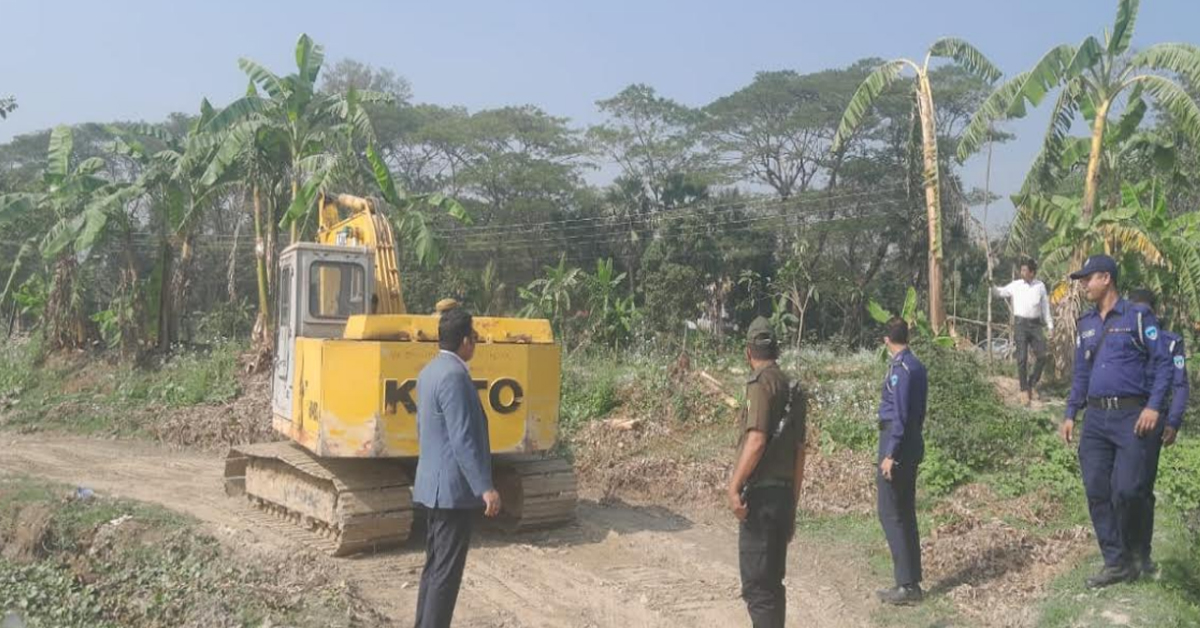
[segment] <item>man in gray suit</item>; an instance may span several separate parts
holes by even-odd
[[[439,354],[420,372],[417,382],[417,415],[420,452],[414,487],[414,501],[426,508],[427,520],[426,562],[421,576],[416,615],[416,628],[446,628],[450,626],[466,560],[474,520],[482,506],[487,517],[495,517],[501,510],[500,497],[493,484],[487,419],[467,365],[474,355],[477,339],[471,315],[460,307],[443,312],[439,324]]]

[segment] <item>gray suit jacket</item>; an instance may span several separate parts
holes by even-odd
[[[478,393],[465,366],[456,356],[441,352],[420,372],[417,381],[417,425],[420,451],[413,493],[414,501],[429,508],[478,508],[483,506],[482,495],[493,488],[491,455],[487,421]]]

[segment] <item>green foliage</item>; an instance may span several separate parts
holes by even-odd
[[[819,348],[800,352],[802,381],[809,396],[810,421],[820,429],[820,444],[823,449],[842,447],[861,452],[874,452],[879,438],[877,411],[883,374],[879,370],[879,365],[871,352],[863,351],[852,354]]]
[[[1000,468],[1017,459],[1018,453],[1028,447],[1040,429],[1036,420],[1003,404],[991,384],[982,376],[985,371],[974,356],[927,343],[917,343],[914,350],[927,368],[930,385],[925,433],[927,443],[950,459],[974,471]]]
[[[617,273],[614,269],[612,258],[605,260],[597,260],[595,274],[585,274],[582,284],[585,293],[588,312],[590,336],[593,340],[609,347],[618,347],[631,339],[638,315],[633,296],[624,293],[625,273]]]
[[[1035,492],[1039,492],[1055,499],[1064,499],[1072,495],[1077,495],[1081,489],[1079,464],[1076,449],[1063,444],[1057,435],[1047,427],[1035,437],[1031,445],[1021,452],[1019,458],[991,478],[993,484],[1001,495],[1013,497]],[[1050,422],[1046,421],[1045,425],[1049,426]]]
[[[518,289],[518,296],[526,304],[519,315],[528,318],[538,317],[550,319],[555,325],[564,345],[567,343],[567,317],[573,314],[572,301],[580,285],[583,274],[581,269],[567,266],[565,253],[557,265],[544,267],[545,277],[532,281],[528,286]]]
[[[560,412],[560,427],[566,435],[570,435],[588,422],[603,417],[619,406],[621,401],[618,388],[618,370],[614,364],[605,364],[595,364],[598,368],[582,370],[568,366],[563,372]]]
[[[207,351],[193,351],[172,358],[158,370],[147,372],[130,370],[118,388],[118,395],[127,401],[151,401],[173,406],[184,406],[228,401],[242,392],[238,376],[237,357],[242,345],[228,341]]]
[[[953,489],[971,479],[973,474],[967,466],[953,458],[947,457],[938,447],[928,447],[924,459],[921,464],[919,478],[923,487],[933,496],[942,496],[950,493]]]
[[[917,342],[920,338],[931,340],[934,344],[944,348],[950,348],[954,346],[954,339],[946,333],[935,335],[927,316],[924,311],[918,309],[916,289],[910,286],[907,291],[905,301],[901,310],[900,314],[896,315],[885,309],[872,299],[868,301],[868,311],[873,320],[881,324],[888,322],[892,318],[898,316],[908,324],[910,335],[910,342]]]
[[[335,618],[338,611],[344,613],[345,603],[325,591],[313,591],[321,596],[290,601],[278,599],[279,589],[272,581],[278,574],[268,575],[231,558],[216,539],[196,532],[193,521],[160,508],[100,497],[84,501],[60,499],[68,488],[20,478],[0,479],[0,520],[9,522],[19,509],[36,505],[51,509],[50,533],[38,549],[42,559],[26,565],[0,559],[0,614],[13,610],[32,628],[104,628],[135,625],[153,628],[233,621],[240,625],[258,625],[270,616],[293,615],[289,625],[323,626],[344,624]],[[100,529],[113,529],[109,544],[96,543]],[[334,613],[321,608],[322,604],[333,602]],[[311,620],[294,617],[298,614],[312,615]],[[90,577],[78,577],[82,568]]]
[[[1200,476],[1196,472],[1200,467],[1200,441],[1184,432],[1179,438],[1174,446],[1164,448],[1161,455],[1159,473],[1157,481],[1157,491],[1163,494],[1178,509],[1200,524]],[[1200,527],[1196,531],[1200,535]]]

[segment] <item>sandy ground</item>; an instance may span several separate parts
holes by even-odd
[[[456,614],[455,626],[490,627],[728,627],[750,625],[739,595],[735,522],[708,507],[689,512],[609,500],[599,503],[585,494],[576,524],[558,530],[512,536],[487,531],[475,537]],[[350,559],[335,559],[310,553],[300,532],[250,508],[244,501],[226,497],[222,490],[222,461],[218,455],[171,449],[142,442],[99,440],[45,434],[0,436],[0,472],[29,474],[96,490],[102,494],[159,504],[203,521],[207,532],[268,562],[273,555],[308,556],[313,567],[342,580],[389,625],[411,625],[423,552],[419,531],[408,546],[390,552]],[[866,626],[872,607],[872,584],[861,577],[867,570],[862,559],[798,538],[789,554],[788,626]]]

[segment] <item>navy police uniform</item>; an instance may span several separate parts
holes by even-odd
[[[1163,330],[1159,332],[1160,342],[1165,342],[1172,361],[1172,372],[1169,407],[1165,424],[1177,432],[1181,429],[1183,416],[1188,402],[1190,387],[1186,365],[1186,354],[1183,339],[1175,333]],[[1143,565],[1150,565],[1151,548],[1156,500],[1154,492],[1162,443],[1161,438],[1153,438],[1149,444],[1151,449],[1147,465],[1148,481],[1147,504],[1142,513],[1140,536],[1142,540],[1140,558]]]
[[[925,419],[928,388],[926,368],[907,347],[891,358],[883,387],[879,412],[880,438],[877,463],[890,456],[894,461],[891,482],[884,478],[877,464],[876,475],[878,515],[893,558],[896,586],[901,587],[918,585],[922,579],[920,546],[915,504],[917,471],[924,454],[923,424]]]
[[[1143,408],[1163,411],[1171,378],[1172,362],[1155,316],[1147,306],[1119,299],[1103,319],[1097,308],[1078,318],[1073,380],[1065,412],[1065,420],[1073,421],[1080,409],[1088,408],[1079,446],[1079,457],[1091,519],[1106,567],[1114,569],[1134,569],[1144,542],[1141,521],[1150,485],[1149,464],[1155,443],[1161,440],[1162,420],[1152,433],[1137,437],[1135,427]],[[1095,256],[1070,277],[1078,279],[1096,272],[1106,272],[1116,278],[1116,263],[1106,256]]]

